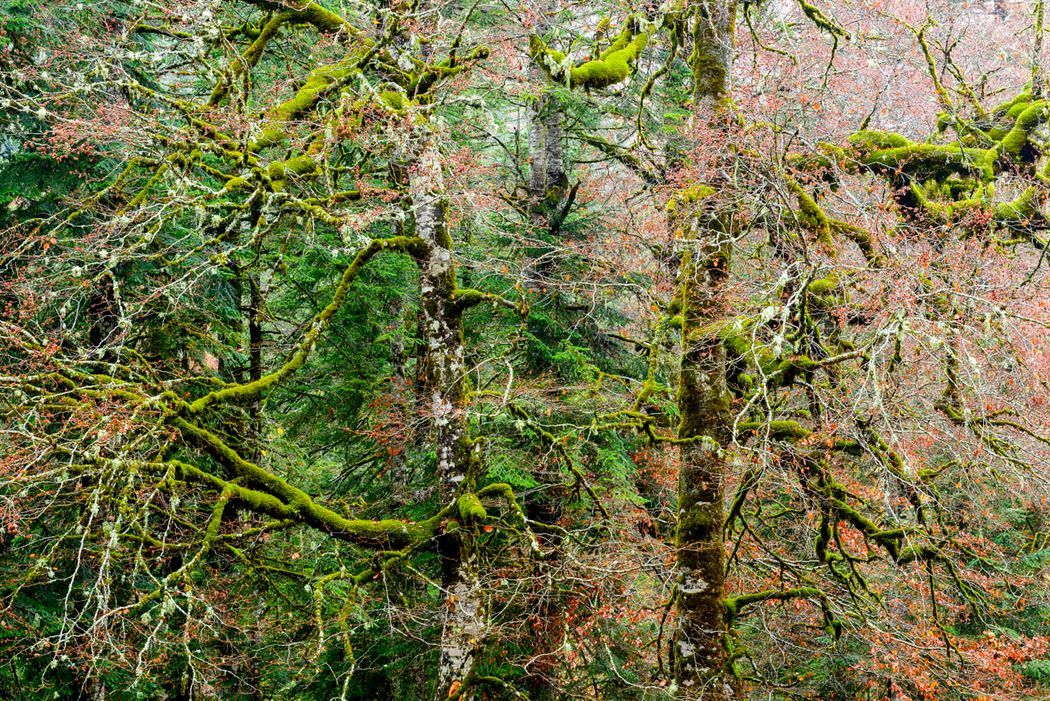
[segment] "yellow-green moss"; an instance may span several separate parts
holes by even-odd
[[[1020,223],[1034,218],[1039,212],[1039,199],[1037,189],[1033,186],[1029,186],[1022,194],[1013,201],[1000,203],[995,206],[994,215],[995,220],[1001,223]]]
[[[832,293],[840,286],[840,282],[838,278],[834,273],[826,277],[814,280],[807,285],[807,291],[812,294],[817,295],[823,295]]]
[[[1014,159],[1020,159],[1024,148],[1028,141],[1031,134],[1044,120],[1047,105],[1047,101],[1038,101],[1030,104],[1018,105],[1025,108],[1016,117],[1015,124],[999,143],[998,148],[999,153]],[[1016,107],[1009,112],[1011,116],[1016,109]]]
[[[625,80],[633,73],[635,63],[647,45],[648,37],[645,33],[632,34],[630,30],[625,30],[610,47],[601,53],[598,59],[585,62],[577,66],[570,67],[567,75],[565,69],[565,53],[548,48],[541,38],[534,36],[530,37],[530,53],[543,69],[557,82],[567,82],[570,87],[589,89],[598,89],[612,86]]]
[[[672,215],[676,213],[680,205],[694,204],[715,194],[715,189],[707,185],[699,184],[679,191],[669,200],[666,207],[668,214]]]
[[[474,494],[466,494],[459,497],[457,501],[457,506],[461,520],[465,523],[470,523],[476,521],[486,519],[487,513],[479,498]]]
[[[380,92],[380,100],[388,107],[398,112],[402,112],[406,110],[410,103],[404,94],[399,91],[391,90]]]
[[[908,146],[912,144],[908,139],[898,134],[889,132],[870,130],[862,130],[855,133],[849,137],[850,144],[859,149],[864,149],[879,150],[893,148],[900,148]]]

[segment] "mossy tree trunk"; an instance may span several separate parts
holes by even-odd
[[[702,186],[696,183],[678,197],[678,203],[670,209],[672,230],[684,249],[678,273],[683,336],[683,344],[678,395],[680,455],[678,482],[678,525],[676,537],[676,627],[673,648],[675,686],[680,699],[721,700],[735,698],[735,684],[729,670],[725,598],[725,555],[723,537],[725,486],[729,469],[725,449],[730,438],[732,417],[726,380],[727,365],[725,351],[716,335],[704,331],[727,314],[727,287],[732,250],[732,217],[728,211],[719,211],[720,191],[730,183],[703,183],[704,197],[695,196]],[[694,81],[695,118],[717,126],[725,123],[724,104],[727,96],[735,17],[735,2],[703,2],[693,12],[691,65]]]
[[[449,503],[463,492],[472,493],[475,479],[472,468],[471,442],[468,435],[462,311],[455,301],[456,275],[452,254],[452,241],[446,224],[446,206],[440,156],[432,134],[424,132],[418,158],[412,166],[409,181],[416,234],[425,244],[425,251],[419,260],[422,322],[425,346],[424,389],[432,422],[440,495],[443,503]],[[442,583],[445,596],[436,699],[446,699],[467,682],[485,626],[484,603],[479,579],[478,556],[473,523],[474,509],[460,508],[460,518],[451,520],[438,541],[442,561]],[[470,691],[465,691],[457,698],[470,699]]]
[[[560,226],[559,210],[565,197],[568,183],[564,159],[563,136],[563,109],[549,83],[549,79],[537,62],[532,61],[529,71],[530,80],[538,91],[536,97],[529,102],[529,200],[528,205],[532,234],[537,240],[536,255],[530,263],[539,286],[544,287],[553,270],[557,231]],[[537,32],[542,33],[548,24],[548,14],[552,8],[550,0],[546,0],[542,6]]]

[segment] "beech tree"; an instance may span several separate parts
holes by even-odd
[[[803,0],[562,3],[113,0],[94,4],[21,0],[1,11],[3,134],[0,353],[0,646],[8,659],[0,686],[12,698],[435,698],[440,699],[1039,698],[1046,679],[1046,467],[1050,462],[1046,332],[1050,113],[1042,74],[1044,7],[866,0],[821,5]]]

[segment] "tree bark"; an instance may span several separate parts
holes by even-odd
[[[463,492],[472,493],[475,478],[467,425],[465,371],[462,314],[455,302],[456,274],[452,256],[452,241],[447,229],[443,179],[439,152],[431,134],[424,132],[420,153],[408,177],[417,236],[425,242],[426,250],[420,261],[422,323],[426,348],[424,387],[432,419],[442,502],[449,503]],[[438,543],[442,559],[442,580],[445,596],[436,699],[443,700],[452,695],[467,682],[484,629],[485,613],[479,578],[478,557],[470,509],[460,507],[460,522],[452,521]],[[458,698],[465,700],[473,697],[467,689]]]
[[[534,60],[529,67],[530,80],[537,88],[538,94],[529,104],[529,212],[532,234],[537,240],[537,254],[529,264],[528,278],[534,278],[539,288],[545,288],[553,272],[556,241],[545,241],[556,236],[558,209],[565,197],[568,183],[564,159],[562,119],[562,109],[548,87],[549,79]],[[542,6],[537,32],[542,33],[547,25],[546,13],[552,10],[549,1]]]
[[[728,635],[725,602],[725,550],[723,540],[725,485],[730,467],[724,451],[731,437],[732,417],[726,379],[727,367],[725,351],[716,335],[708,331],[713,321],[725,317],[728,276],[732,250],[732,217],[728,211],[718,211],[719,189],[727,183],[707,182],[706,186],[715,188],[712,205],[697,201],[695,183],[692,196],[682,193],[671,215],[671,230],[684,246],[678,277],[683,335],[683,343],[678,394],[680,457],[678,481],[678,525],[676,537],[676,627],[673,644],[675,687],[679,698],[711,701],[735,698],[735,685],[728,668]],[[690,60],[694,81],[695,118],[717,126],[724,121],[724,102],[728,92],[735,17],[735,2],[708,1],[696,7],[692,29],[693,50]]]

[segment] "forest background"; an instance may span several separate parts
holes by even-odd
[[[6,0],[0,21],[0,697],[18,699],[1041,699],[1050,691],[1048,466],[1050,462],[1049,110],[1045,93],[1044,2],[924,0],[622,2],[373,0]]]

